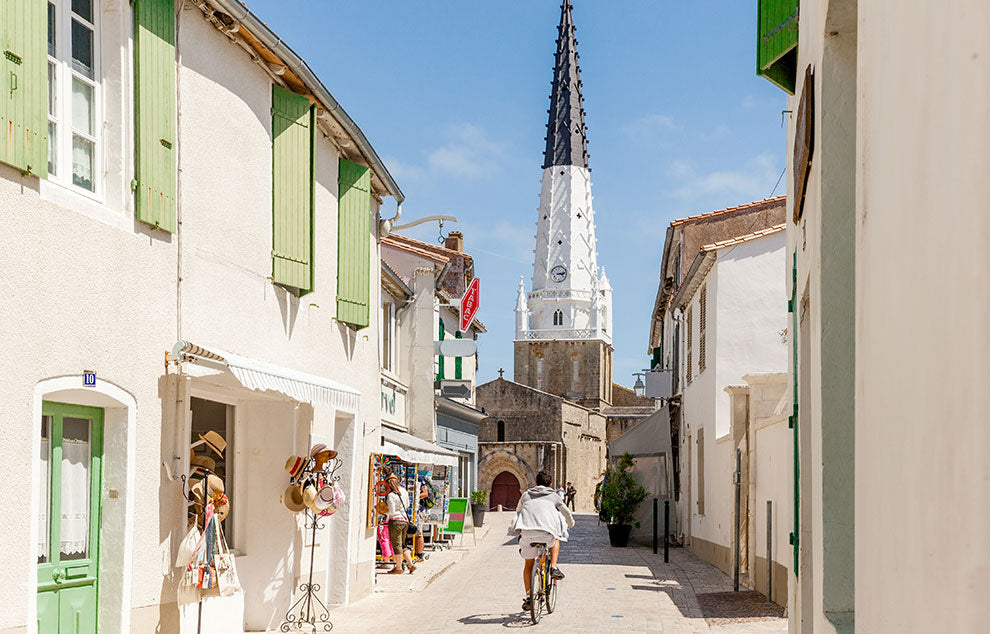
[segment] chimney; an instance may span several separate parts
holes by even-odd
[[[458,231],[451,231],[445,239],[445,248],[459,252],[463,252],[463,234]]]

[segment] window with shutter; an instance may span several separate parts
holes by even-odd
[[[313,264],[313,214],[314,200],[313,109],[307,97],[292,92],[277,85],[273,85],[272,103],[273,167],[273,224],[272,275],[275,283],[299,290],[301,295],[313,290],[312,268]]]
[[[699,350],[698,358],[699,374],[705,370],[706,366],[706,327],[707,297],[706,286],[701,287],[699,301]]]
[[[135,209],[138,220],[173,233],[176,229],[176,189],[177,185],[176,138],[175,20],[174,0],[136,0],[135,5],[135,151]]]
[[[790,94],[794,94],[796,79],[798,36],[799,8],[800,0],[758,0],[758,19],[757,74],[764,77]]]
[[[339,162],[338,193],[338,261],[337,284],[337,320],[360,329],[369,326],[370,285],[371,177],[369,168],[342,158]]]
[[[0,60],[0,152],[0,160],[29,174],[43,178],[48,175],[47,94],[48,59],[46,53],[48,14],[47,3],[38,1],[0,1],[0,46],[2,53]]]

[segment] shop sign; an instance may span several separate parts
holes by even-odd
[[[96,375],[95,371],[83,370],[83,383],[84,387],[96,387]]]
[[[466,332],[475,318],[479,309],[480,291],[480,280],[476,276],[470,283],[460,303],[459,328],[460,332]]]

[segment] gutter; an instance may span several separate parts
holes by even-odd
[[[694,283],[695,278],[703,265],[708,264],[707,268],[711,269],[711,263],[715,261],[716,252],[701,250],[695,257],[689,270],[683,282],[678,289],[673,298],[671,304],[675,307],[682,308],[682,302],[688,297],[692,296],[697,287]]]
[[[334,98],[307,64],[263,22],[245,6],[236,0],[208,0],[238,22],[243,23],[260,42],[279,58],[303,81],[323,107],[355,142],[360,153],[369,162],[369,166],[400,206],[404,199],[404,195],[363,132]],[[397,212],[397,219],[401,212]]]

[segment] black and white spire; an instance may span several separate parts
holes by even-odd
[[[577,47],[571,1],[565,0],[561,6],[561,17],[558,29],[557,46],[547,129],[546,145],[543,167],[571,165],[588,168],[588,160],[586,131]]]

